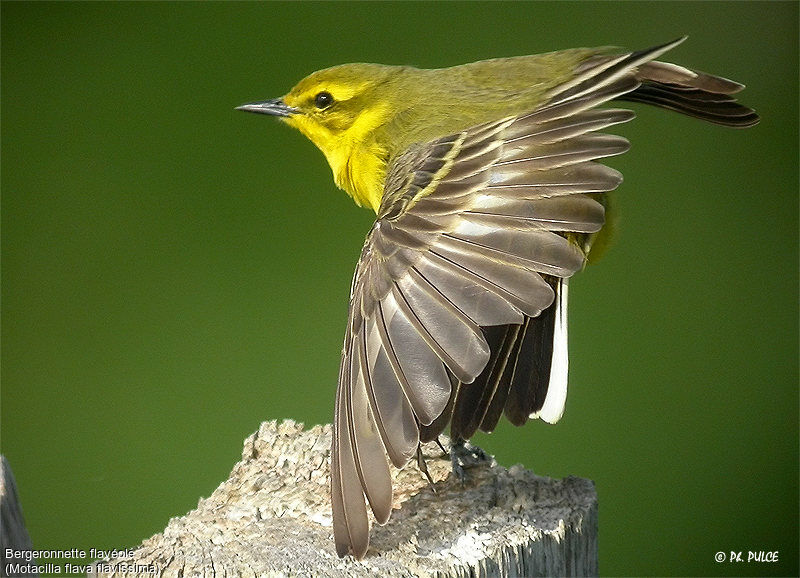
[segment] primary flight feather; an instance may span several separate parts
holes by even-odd
[[[372,208],[378,217],[365,242],[353,280],[336,399],[331,466],[331,489],[335,545],[339,555],[365,556],[369,544],[369,527],[365,497],[380,525],[389,520],[392,498],[389,463],[401,468],[414,456],[421,442],[434,439],[449,425],[453,440],[468,440],[477,429],[492,431],[503,413],[516,426],[536,417],[554,424],[563,413],[567,387],[567,279],[581,269],[606,219],[604,194],[621,184],[621,173],[595,161],[627,151],[626,138],[597,132],[635,117],[630,110],[597,107],[612,100],[642,101],[726,126],[747,127],[758,123],[758,115],[729,96],[744,88],[739,83],[653,60],[684,40],[680,39],[665,45],[634,53],[616,53],[609,49],[575,49],[539,55],[489,60],[438,70],[370,64],[347,64],[319,71],[303,79],[283,98],[244,105],[239,109],[277,116],[299,130],[320,148],[331,166],[335,182],[360,205]]]

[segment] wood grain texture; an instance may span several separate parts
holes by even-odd
[[[29,563],[24,559],[17,558],[9,559],[7,555],[7,551],[19,552],[33,549],[29,535],[25,526],[24,517],[15,479],[8,461],[4,456],[0,455],[0,576],[39,576],[35,573],[29,574],[10,571],[9,566],[20,565],[25,566]],[[36,565],[36,557],[29,561],[31,565]]]
[[[384,526],[373,525],[371,543],[365,559],[359,562],[350,557],[339,559],[334,550],[329,490],[330,424],[305,430],[301,423],[267,421],[245,441],[241,462],[235,465],[228,480],[222,483],[209,498],[200,500],[197,509],[171,520],[163,532],[144,541],[131,558],[99,563],[93,576],[133,576],[152,571],[154,576],[437,576],[441,577],[496,576],[597,575],[597,499],[592,481],[573,477],[557,480],[537,476],[518,465],[506,469],[493,463],[471,468],[465,485],[451,477],[449,459],[440,459],[441,451],[434,443],[424,446],[436,493],[413,464],[391,472],[395,489],[392,520]]]

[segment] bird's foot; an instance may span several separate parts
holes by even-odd
[[[471,444],[463,440],[457,440],[452,443],[450,454],[452,470],[455,477],[464,485],[467,480],[467,470],[471,469],[477,466],[484,466],[492,464],[492,457],[484,452],[480,447]]]

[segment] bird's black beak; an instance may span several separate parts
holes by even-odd
[[[236,107],[236,110],[241,110],[249,112],[265,114],[281,117],[287,117],[297,113],[298,110],[285,104],[281,98],[258,102],[250,103]]]

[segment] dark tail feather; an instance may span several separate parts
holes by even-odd
[[[731,95],[743,89],[744,85],[724,78],[693,71],[674,64],[656,61],[651,61],[640,66],[635,74],[641,84],[638,88],[617,98],[621,100],[640,102],[676,111],[694,117],[714,123],[742,129],[759,123],[759,116],[751,109],[738,103]]]
[[[503,413],[512,424],[519,426],[532,418],[540,417],[551,423],[557,421],[563,409],[563,397],[566,385],[566,333],[557,329],[566,329],[566,280],[551,279],[556,295],[553,304],[536,317],[525,317],[523,324],[486,327],[482,329],[493,354],[484,370],[473,382],[454,387],[448,409],[429,428],[421,428],[421,437],[423,441],[440,432],[449,419],[452,440],[468,440],[479,429],[486,432],[493,431]],[[561,395],[561,404],[554,403],[552,408],[544,410],[551,388]],[[551,375],[551,369],[558,358],[555,381]]]
[[[505,407],[505,414],[511,423],[517,426],[524,425],[532,413],[537,413],[542,407],[547,394],[552,360],[556,302],[537,317],[526,319],[515,362],[511,385]]]
[[[519,329],[518,325],[484,327],[483,331],[492,352],[491,357],[485,369],[472,383],[462,385],[455,401],[451,424],[451,438],[469,440],[482,424],[490,407],[501,397],[504,402],[508,387],[506,383],[510,378],[510,372],[506,369],[511,351],[514,347]],[[507,372],[509,377],[502,379]],[[483,428],[485,432],[492,429]]]

